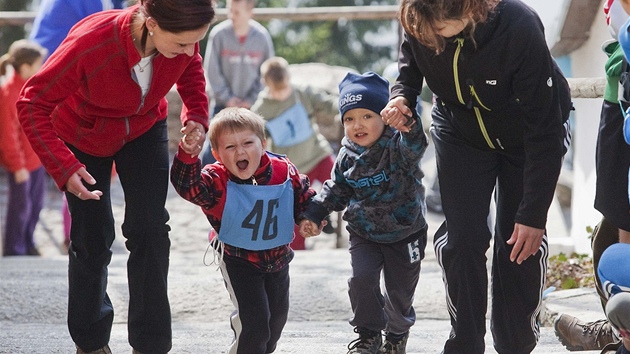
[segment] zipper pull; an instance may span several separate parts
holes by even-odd
[[[466,84],[469,86],[470,90],[470,98],[466,105],[466,106],[468,109],[472,109],[473,107],[473,98],[475,97],[474,86],[474,82],[471,78],[467,78],[469,79],[466,79]]]

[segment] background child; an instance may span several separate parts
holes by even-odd
[[[285,155],[293,162],[300,172],[307,175],[311,183],[317,181],[320,185],[329,178],[333,167],[335,158],[331,144],[319,131],[317,120],[317,116],[329,118],[331,124],[338,113],[338,96],[310,86],[298,87],[290,83],[289,63],[282,57],[273,57],[262,63],[261,74],[265,87],[251,109],[262,116],[266,121],[267,136],[272,138],[268,141],[268,150]],[[304,237],[295,237],[291,245],[292,249],[297,250],[305,249]],[[327,224],[323,232],[332,233],[334,229],[327,218]],[[295,233],[300,233],[296,226]]]
[[[348,345],[349,353],[404,353],[410,327],[415,323],[415,312],[412,305],[426,243],[427,227],[425,219],[424,188],[421,182],[423,175],[418,165],[428,144],[418,116],[408,118],[408,132],[401,133],[387,126],[379,114],[388,102],[388,81],[372,72],[361,75],[348,73],[339,85],[340,97],[339,106],[345,133],[331,179],[325,181],[321,194],[315,197],[305,213],[301,214],[300,232],[304,237],[319,234],[323,218],[333,210],[339,211],[347,208],[343,218],[348,222],[352,275],[349,281],[349,296],[354,316],[350,321],[359,337]],[[381,271],[383,275],[385,287],[383,295],[380,286]],[[386,332],[386,342],[382,343],[381,330]]]
[[[260,67],[263,61],[274,55],[274,46],[268,30],[258,22],[253,19],[256,0],[226,0],[226,6],[228,18],[212,28],[209,34],[205,55],[204,66],[214,102],[212,116],[226,107],[237,107],[250,108],[263,88],[260,75]],[[202,161],[203,165],[214,162],[210,146],[206,146],[202,154]]]
[[[1,87],[0,114],[0,164],[8,170],[8,187],[9,191],[6,220],[3,256],[18,255],[40,255],[34,241],[34,232],[39,219],[40,212],[44,204],[46,188],[46,172],[27,139],[19,123],[15,104],[26,80],[39,70],[47,53],[46,49],[34,42],[26,40],[18,40],[11,45],[8,52],[0,58],[0,72],[1,76],[8,75]],[[11,73],[6,72],[9,65],[14,69]]]
[[[265,151],[266,144],[263,118],[247,109],[233,107],[222,110],[210,121],[209,134],[213,154],[219,163],[206,165],[201,171],[201,163],[196,156],[201,150],[200,144],[201,131],[193,136],[185,136],[180,143],[180,148],[174,160],[171,172],[171,182],[182,197],[201,207],[217,234],[211,242],[219,254],[219,265],[228,291],[236,309],[230,318],[235,337],[229,353],[265,354],[273,352],[287,319],[289,306],[289,263],[294,255],[289,245],[293,238],[294,216],[303,211],[315,193],[309,186],[308,177],[299,174],[295,167],[287,158]]]

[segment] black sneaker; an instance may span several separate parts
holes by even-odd
[[[409,332],[401,334],[387,333],[385,341],[380,349],[379,353],[396,354],[406,354],[406,345],[409,334]]]
[[[347,354],[378,354],[380,348],[382,344],[382,337],[380,332],[371,331],[360,327],[354,328],[354,332],[359,334],[359,338],[352,341],[348,344],[348,350]]]

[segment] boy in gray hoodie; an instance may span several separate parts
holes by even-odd
[[[404,353],[410,327],[415,323],[415,312],[412,305],[427,238],[427,225],[424,217],[426,210],[424,199],[423,174],[419,165],[428,143],[419,117],[408,117],[407,132],[396,131],[383,121],[380,113],[389,100],[389,82],[376,74],[369,72],[362,75],[348,73],[339,85],[340,96],[339,107],[345,135],[330,179],[325,182],[320,194],[315,197],[308,208],[300,217],[300,233],[305,237],[317,235],[325,224],[324,218],[333,211],[346,210],[343,218],[348,224],[352,273],[349,283],[349,296],[354,315],[350,322],[360,336],[348,345],[349,353]],[[380,274],[383,273],[385,288],[380,288]],[[382,338],[381,331],[385,331],[385,343]]]

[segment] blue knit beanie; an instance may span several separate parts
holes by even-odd
[[[343,116],[349,110],[357,108],[361,108],[368,109],[380,115],[381,110],[386,106],[389,100],[389,82],[374,72],[370,71],[361,75],[349,72],[339,84],[339,110],[343,124]]]

